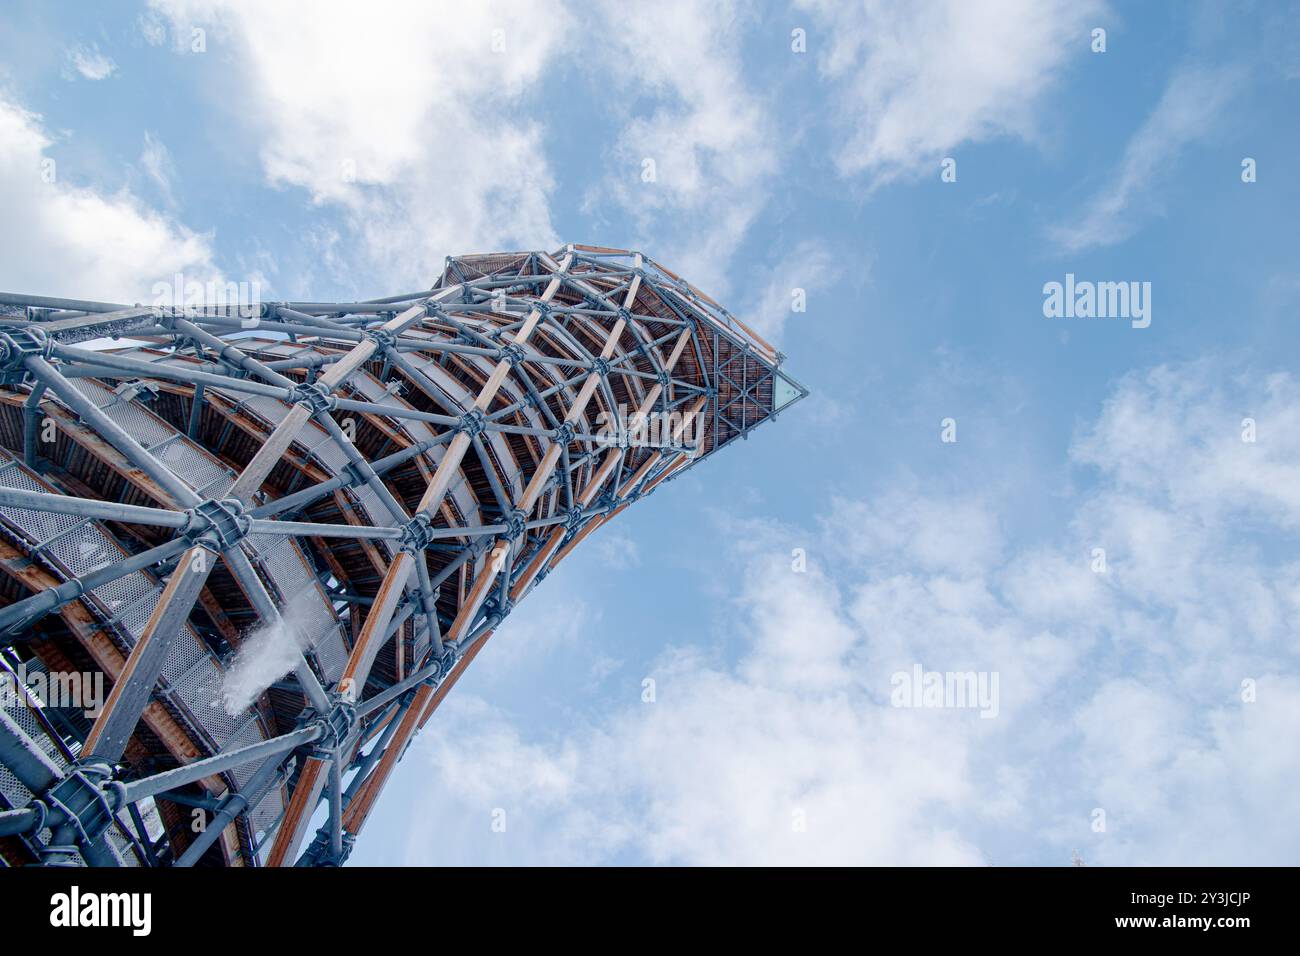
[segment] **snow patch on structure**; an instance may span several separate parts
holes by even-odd
[[[247,708],[273,683],[291,671],[308,645],[299,623],[304,618],[301,600],[282,608],[280,618],[257,627],[248,634],[243,645],[235,657],[223,680],[222,702],[227,713],[234,717]]]

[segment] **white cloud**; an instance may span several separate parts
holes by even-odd
[[[628,570],[640,566],[640,556],[638,547],[634,538],[624,530],[617,528],[602,529],[602,534],[593,536],[588,551],[602,566],[617,571]]]
[[[530,597],[530,614],[511,616],[491,639],[492,674],[498,679],[506,679],[536,667],[564,650],[572,650],[585,655],[593,649],[592,635],[599,634],[602,613],[578,594],[567,593],[561,589],[547,588]]]
[[[147,130],[144,135],[144,144],[140,159],[141,164],[146,174],[154,184],[169,207],[175,207],[176,203],[173,188],[175,169],[170,152],[162,141]]]
[[[880,560],[896,560],[899,555],[905,556],[909,564],[926,571],[966,574],[977,572],[997,563],[1002,538],[996,515],[976,500],[919,499],[899,489],[867,502],[836,501],[825,524],[828,537],[833,537],[832,528],[853,527],[854,535],[837,542],[837,553],[870,567]]]
[[[1300,385],[1291,374],[1279,372],[1251,382],[1243,371],[1217,380],[1213,364],[1191,366],[1160,366],[1145,374],[1126,376],[1106,403],[1104,413],[1093,426],[1081,434],[1071,453],[1076,461],[1100,468],[1118,491],[1147,496],[1178,514],[1196,513],[1220,519],[1231,512],[1291,528],[1300,527]]]
[[[592,116],[593,124],[613,121],[619,130],[582,147],[605,156],[609,172],[585,193],[585,208],[600,229],[602,206],[612,203],[631,216],[638,234],[626,237],[712,294],[725,295],[727,267],[768,198],[777,162],[777,136],[765,102],[744,82],[736,5],[677,0],[628,13],[621,5],[538,7],[520,0],[461,6],[450,19],[442,7],[415,1],[371,4],[360,18],[350,6],[229,0],[150,0],[183,52],[195,27],[207,30],[207,57],[238,56],[237,88],[224,98],[241,106],[233,118],[260,141],[261,166],[271,184],[305,188],[315,203],[343,210],[348,226],[344,241],[356,249],[339,281],[353,281],[364,263],[375,282],[404,287],[431,281],[446,254],[507,248],[552,248],[560,244],[549,209],[558,174],[547,154],[575,130],[547,127],[545,120],[564,85],[546,81],[562,69],[576,71],[612,94],[603,99],[613,116]],[[158,21],[147,17],[141,26],[148,42],[161,42]],[[656,162],[657,183],[640,180],[645,157]],[[607,235],[563,237],[605,244]],[[578,30],[602,41],[578,46]]]
[[[996,0],[992,3],[969,0],[864,0],[854,10],[832,0],[805,0],[801,4],[813,13],[818,30],[810,32],[810,56],[819,49],[821,73],[833,83],[845,135],[834,157],[843,175],[868,174],[876,185],[904,175],[938,175],[937,160],[961,145],[1004,136],[1034,138],[1037,113],[1044,97],[1072,53],[1086,54],[1089,29],[1102,4],[1088,0]]]
[[[163,18],[154,10],[147,10],[138,17],[137,24],[144,39],[150,46],[162,46],[167,40],[167,26]]]
[[[1300,464],[1300,447],[1280,436],[1300,411],[1300,388],[1287,377],[1235,378],[1201,363],[1131,376],[1074,445],[1075,461],[1100,475],[1059,542],[1029,544],[1008,540],[998,515],[1017,504],[930,483],[835,505],[818,533],[759,520],[724,522],[718,531],[733,547],[717,564],[733,585],[725,628],[744,642],[734,661],[699,646],[672,647],[655,667],[656,702],[627,701],[593,724],[589,716],[560,739],[539,740],[475,697],[452,695],[412,758],[423,759],[444,818],[483,815],[483,832],[412,832],[406,862],[488,859],[499,862],[862,863],[866,864],[1068,862],[1074,848],[1091,864],[1244,864],[1289,861],[1300,848],[1300,830],[1274,799],[1300,784],[1300,754],[1282,745],[1300,713],[1300,678],[1292,635],[1300,621],[1300,563],[1252,545],[1256,520],[1287,515],[1290,502],[1275,494],[1257,499],[1217,433],[1242,406],[1256,409],[1278,444],[1249,448],[1280,470]],[[891,675],[916,663],[937,671],[992,671],[1000,676],[999,716],[985,721],[973,710],[920,710],[890,707]],[[511,815],[507,834],[490,834],[486,815],[499,806]],[[1090,547],[1100,541],[1109,550],[1107,574],[1092,573]],[[789,554],[794,545],[808,548],[808,571],[792,573]],[[1256,681],[1256,702],[1241,699],[1242,680]],[[1105,811],[1106,832],[1092,830],[1097,808]]]
[[[100,51],[96,44],[78,45],[67,51],[69,70],[64,73],[70,79],[77,75],[87,80],[96,81],[107,79],[117,70],[116,62]]]
[[[768,202],[779,160],[778,135],[768,104],[746,82],[740,48],[742,21],[737,3],[675,0],[641,8],[631,17],[622,4],[606,3],[600,7],[602,39],[594,66],[626,106],[617,117],[623,127],[609,151],[612,168],[606,177],[587,193],[586,209],[597,214],[605,202],[615,202],[633,217],[647,252],[716,298],[727,294],[727,269],[756,217]],[[646,160],[653,161],[655,182],[643,181]]]
[[[1056,225],[1049,233],[1062,249],[1072,252],[1120,243],[1131,236],[1146,217],[1159,208],[1154,188],[1168,173],[1167,167],[1185,147],[1209,135],[1217,126],[1240,81],[1238,75],[1228,69],[1190,68],[1177,71],[1171,78],[1158,104],[1127,144],[1123,157],[1110,181],[1085,203],[1074,222]]]
[[[795,289],[803,290],[805,310],[812,310],[820,294],[837,281],[841,271],[830,248],[822,240],[808,239],[800,242],[775,265],[758,301],[744,316],[744,321],[768,342],[778,346],[782,342],[786,323],[794,316],[796,322],[805,320],[810,312],[793,312]],[[822,298],[821,305],[833,308],[828,298]]]
[[[508,248],[552,248],[558,244],[548,206],[555,179],[544,153],[543,100],[532,90],[555,60],[566,31],[567,13],[555,5],[542,10],[520,0],[458,5],[453,17],[441,6],[420,2],[371,3],[360,17],[352,5],[301,2],[268,4],[230,0],[153,0],[180,38],[198,26],[208,31],[206,56],[238,59],[240,119],[260,141],[260,162],[270,183],[306,189],[314,202],[342,208],[350,227],[350,276],[371,291],[389,286],[403,291],[429,284],[442,269],[444,255]]]
[[[62,169],[45,153],[53,143],[39,116],[0,96],[0,207],[4,207],[8,227],[0,232],[0,288],[31,293],[127,302],[148,302],[154,282],[170,282],[179,271],[199,282],[220,277],[212,259],[211,236],[197,234],[150,207],[125,189],[107,195],[90,187],[69,185]]]

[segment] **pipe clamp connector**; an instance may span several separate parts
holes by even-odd
[[[400,549],[414,555],[427,549],[432,542],[431,525],[431,519],[427,514],[419,513],[414,516],[403,526],[400,541]]]
[[[221,553],[228,551],[237,545],[250,532],[252,520],[245,512],[243,503],[234,497],[220,500],[209,499],[188,510],[186,523],[180,530],[180,534],[193,544]]]
[[[335,408],[337,400],[330,392],[329,387],[320,381],[309,384],[300,384],[293,389],[293,399],[295,404],[301,404],[305,406],[315,415],[327,413]]]
[[[363,332],[365,338],[375,343],[375,344],[380,351],[392,348],[397,342],[397,334],[391,330],[382,327],[380,328],[370,329]]]
[[[486,419],[481,409],[473,408],[471,410],[460,416],[456,430],[465,433],[469,438],[474,438],[485,430]]]

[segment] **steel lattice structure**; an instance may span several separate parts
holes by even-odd
[[[701,291],[640,253],[573,244],[559,251],[452,257],[432,290],[355,303],[261,303],[252,318],[227,307],[144,307],[0,294],[0,654],[11,693],[0,710],[0,859],[10,864],[117,865],[341,864],[404,750],[500,622],[579,542],[631,504],[808,394],[780,368],[783,357]],[[289,636],[289,670],[240,711],[219,704],[232,661],[259,627]],[[97,714],[43,705],[33,685],[49,674],[100,674],[111,689]],[[311,836],[312,819],[323,805],[327,821]]]

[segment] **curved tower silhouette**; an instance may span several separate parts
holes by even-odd
[[[405,749],[501,621],[581,541],[630,505],[808,394],[779,368],[784,357],[702,292],[647,257],[625,250],[573,245],[558,251],[452,257],[432,290],[362,302],[131,306],[0,293],[0,856],[11,865],[326,865],[342,863]],[[313,835],[310,823],[323,803],[326,821]]]

